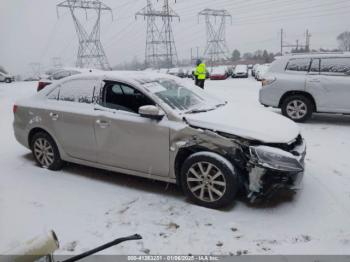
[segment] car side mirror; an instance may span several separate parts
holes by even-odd
[[[156,120],[160,120],[164,117],[164,113],[156,106],[152,105],[147,105],[139,108],[139,114],[143,117]]]

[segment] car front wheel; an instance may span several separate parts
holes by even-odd
[[[281,107],[283,115],[297,122],[304,122],[309,119],[311,118],[313,111],[313,105],[311,101],[306,97],[302,95],[292,95],[294,96],[287,97],[283,102]]]
[[[181,181],[182,187],[189,200],[199,205],[211,208],[219,208],[227,206],[233,202],[239,188],[237,174],[235,167],[225,158],[217,154],[209,152],[202,152],[191,155],[183,165],[181,172]]]
[[[5,78],[5,83],[11,83],[12,81],[12,80],[7,78],[6,80]]]
[[[42,132],[37,132],[31,140],[31,147],[34,157],[36,161],[41,167],[51,170],[60,170],[63,166],[63,161],[60,156],[58,148],[56,144],[49,134]]]

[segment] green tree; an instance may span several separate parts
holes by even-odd
[[[239,61],[241,57],[241,52],[240,54],[239,50],[235,49],[232,54],[232,61]]]
[[[266,49],[265,51],[264,49],[262,57],[265,63],[269,63],[269,54]]]
[[[344,51],[350,51],[350,32],[348,31],[346,31],[344,32],[339,35],[338,34],[337,40],[339,44],[339,48]]]

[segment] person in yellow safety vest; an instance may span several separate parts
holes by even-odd
[[[195,73],[194,72],[195,78],[195,84],[201,88],[204,89],[204,86],[206,78],[207,72],[205,63],[198,59],[197,61],[197,65]]]

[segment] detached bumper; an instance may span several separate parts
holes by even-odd
[[[271,162],[267,163],[258,158],[253,156],[249,164],[250,167],[248,187],[248,197],[253,201],[258,198],[267,198],[273,195],[277,191],[282,189],[295,191],[301,188],[301,184],[304,174],[305,166],[306,146],[305,142],[302,138],[291,150],[287,151],[276,149],[276,154],[280,152],[284,157],[290,157],[293,161],[294,166],[289,168],[285,166],[274,165]]]

